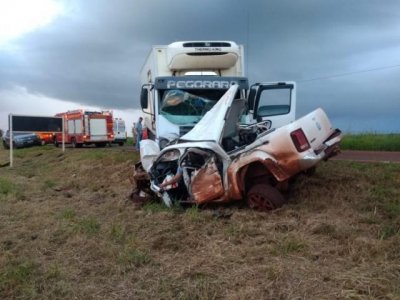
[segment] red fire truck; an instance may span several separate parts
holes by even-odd
[[[103,147],[114,140],[113,131],[113,116],[111,111],[93,111],[75,110],[57,114],[56,116],[64,118],[64,124],[65,144],[71,144],[75,148],[81,147],[84,145],[94,144],[98,147]],[[54,139],[54,144],[57,146],[62,143],[62,133],[56,133]]]

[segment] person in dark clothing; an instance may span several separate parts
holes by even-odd
[[[140,142],[142,139],[143,128],[142,124],[143,118],[141,117],[139,117],[139,119],[135,126],[136,136],[136,150],[140,151]]]

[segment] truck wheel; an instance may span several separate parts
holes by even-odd
[[[123,146],[124,144],[124,142],[119,142],[118,144],[119,146]]]
[[[286,201],[282,194],[275,188],[270,185],[266,184],[257,184],[252,186],[248,192],[246,196],[247,202],[250,208],[260,211],[268,211],[273,210],[282,206]]]
[[[161,150],[165,148],[168,144],[169,142],[169,140],[164,138],[161,138],[159,142],[160,148]]]

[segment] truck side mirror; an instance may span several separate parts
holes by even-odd
[[[141,90],[140,99],[140,101],[142,109],[147,109],[148,107],[148,91],[147,87],[143,86]]]

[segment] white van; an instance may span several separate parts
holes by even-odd
[[[121,146],[127,141],[127,135],[126,131],[125,122],[123,119],[119,118],[115,118],[113,122],[113,128],[114,138],[113,143],[118,144]]]

